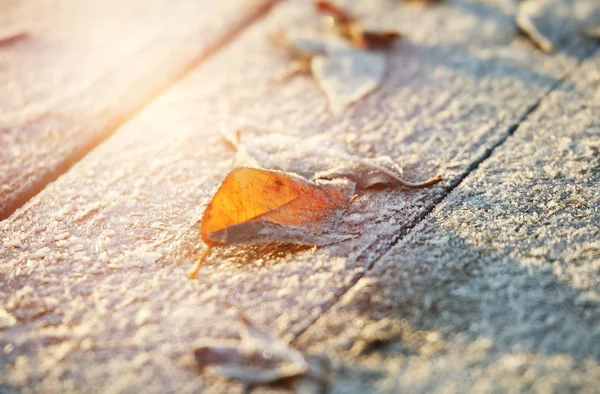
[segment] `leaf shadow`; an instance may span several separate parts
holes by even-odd
[[[270,266],[284,260],[287,256],[309,250],[314,248],[314,246],[308,245],[303,245],[291,243],[270,242],[267,243],[220,246],[214,247],[212,253],[206,260],[206,265],[214,266],[218,265],[220,269],[231,271],[240,269],[240,267],[253,263],[257,266]],[[186,229],[176,240],[171,247],[157,262],[159,265],[168,266],[174,262],[187,264],[198,259],[206,246],[200,237],[199,230],[200,220]]]

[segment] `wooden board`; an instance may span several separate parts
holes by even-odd
[[[298,340],[301,347],[358,363],[382,371],[381,380],[368,383],[400,391],[420,392],[445,390],[449,392],[488,391],[517,392],[529,390],[556,392],[562,391],[595,392],[600,374],[600,245],[598,241],[600,162],[600,125],[597,114],[599,110],[600,57],[598,53],[543,100],[540,106],[479,168],[474,171],[422,222],[382,259]]]
[[[270,44],[270,34],[293,23],[308,23],[314,19],[305,2],[289,2],[276,7],[273,13],[169,90],[74,167],[0,225],[2,277],[0,295],[4,305],[6,326],[0,337],[1,346],[12,345],[11,351],[0,355],[7,366],[3,376],[9,386],[50,390],[58,384],[80,390],[137,390],[153,386],[158,391],[243,390],[207,376],[199,377],[191,354],[194,343],[203,338],[234,336],[238,329],[235,312],[223,305],[223,301],[237,305],[254,321],[283,337],[293,338],[302,333],[362,277],[367,270],[427,214],[507,137],[535,106],[593,50],[593,43],[574,36],[567,39],[556,55],[544,55],[516,36],[510,13],[515,9],[458,2],[432,8],[383,2],[355,4],[355,12],[380,25],[402,28],[408,36],[389,55],[388,72],[382,89],[335,117],[330,114],[325,97],[310,77],[300,77],[283,84],[273,84],[272,77],[287,65],[288,59]],[[197,281],[188,281],[184,275],[203,247],[198,236],[198,220],[216,187],[230,168],[233,153],[217,132],[217,124],[234,116],[245,116],[260,125],[305,139],[322,134],[337,139],[368,158],[387,154],[402,165],[407,179],[420,179],[440,172],[448,182],[426,191],[378,190],[363,193],[352,203],[349,216],[363,235],[347,242],[323,248],[236,247],[222,250],[210,258]],[[506,39],[481,34],[481,27],[492,24]]]
[[[37,1],[17,2],[1,0],[0,8],[0,147],[0,220],[6,217],[64,172],[176,79],[221,45],[263,11],[268,1],[247,2],[229,1],[209,3],[179,1],[169,2],[158,0],[140,2],[102,1]]]

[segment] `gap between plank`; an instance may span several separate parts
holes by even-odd
[[[311,327],[315,324],[346,294],[374,267],[383,257],[421,222],[451,193],[473,172],[484,162],[489,159],[495,150],[506,142],[518,129],[520,125],[534,112],[538,109],[542,101],[576,72],[581,66],[584,61],[596,52],[596,48],[593,48],[584,55],[573,69],[549,87],[547,91],[540,96],[536,102],[529,106],[523,115],[518,119],[516,123],[511,125],[503,136],[480,156],[469,165],[461,175],[457,177],[441,195],[434,200],[433,204],[420,215],[415,218],[409,225],[388,243],[375,259],[371,262],[367,262],[364,270],[353,277],[348,287],[337,294],[332,301],[326,304],[320,313],[305,326],[294,333],[294,338],[290,343],[297,343],[298,339]],[[371,246],[375,245],[379,241],[375,241]],[[361,255],[356,259],[361,261]]]
[[[254,12],[224,33],[222,37],[206,47],[204,51],[187,65],[168,82],[152,94],[145,98],[129,113],[125,115],[123,119],[118,119],[104,130],[91,138],[57,164],[54,170],[44,175],[32,186],[18,193],[18,197],[6,202],[6,207],[0,214],[0,221],[9,218],[12,214],[45,189],[47,185],[53,182],[66,172],[104,141],[110,137],[123,125],[137,115],[154,100],[206,60],[224,48],[252,25],[265,17],[280,0],[269,0],[257,8]]]

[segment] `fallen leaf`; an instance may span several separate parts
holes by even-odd
[[[267,127],[261,127],[251,122],[246,121],[235,124],[220,124],[219,129],[224,139],[235,148],[237,152],[235,164],[249,166],[273,169],[295,173],[312,180],[327,179],[331,180],[342,178],[350,180],[356,184],[356,189],[365,189],[377,186],[402,186],[414,188],[426,187],[441,181],[441,177],[435,177],[422,183],[411,183],[402,179],[402,169],[390,157],[384,156],[368,159],[360,157],[343,143],[329,136],[321,134],[308,137],[285,134],[271,130]],[[240,128],[250,130],[250,132],[241,132]],[[231,134],[232,129],[237,131]]]
[[[333,3],[326,1],[317,1],[313,4],[317,12],[327,14],[330,18],[334,34],[306,30],[281,32],[272,35],[272,41],[275,45],[288,51],[293,61],[275,80],[280,82],[295,75],[311,72],[317,83],[327,95],[331,111],[338,116],[347,106],[361,99],[378,88],[382,82],[385,69],[385,57],[380,53],[374,53],[366,50],[389,49],[402,34],[395,31],[373,31],[363,29],[357,19]]]
[[[543,8],[540,2],[529,0],[525,0],[520,3],[516,15],[516,23],[520,30],[530,38],[532,42],[536,44],[543,52],[550,53],[554,51],[554,45],[550,39],[541,32],[536,24],[535,20],[540,18],[543,12]]]
[[[332,113],[338,116],[349,105],[361,99],[378,88],[383,79],[385,68],[385,59],[382,54],[350,50],[327,56],[315,56],[311,63],[311,69],[317,83],[326,94],[329,100]]]
[[[329,15],[332,19],[332,26],[339,35],[349,41],[355,47],[359,49],[389,49],[397,39],[401,37],[400,33],[396,31],[386,31],[380,32],[367,30],[363,28],[358,19],[330,1],[315,1],[314,6],[317,12],[323,13]]]
[[[292,34],[287,36],[289,52],[295,60],[277,79],[279,81],[310,70],[317,84],[324,92],[328,99],[331,112],[335,115],[340,115],[347,106],[358,101],[378,88],[383,80],[385,69],[385,58],[383,54],[364,51],[353,48],[342,41],[331,37],[315,37],[305,33],[300,33],[296,35]]]
[[[246,243],[251,241],[264,242],[271,239],[263,239],[263,235],[269,238],[272,234],[263,230],[266,225],[297,227],[307,226],[313,231],[319,230],[311,227],[321,225],[323,220],[331,211],[345,206],[354,189],[345,183],[333,183],[317,185],[293,174],[253,168],[236,168],[229,173],[206,209],[202,220],[201,231],[202,238],[208,243],[220,244]],[[259,230],[258,234],[248,230]]]
[[[195,359],[198,366],[209,373],[227,378],[236,379],[250,385],[273,383],[284,379],[304,377],[320,380],[326,379],[326,371],[322,366],[292,347],[286,342],[260,329],[251,323],[242,313],[238,311],[241,324],[240,340],[222,340],[210,338],[200,341],[194,350]]]
[[[333,360],[327,357],[307,354],[292,347],[288,341],[279,338],[255,326],[238,310],[241,327],[238,338],[226,340],[213,338],[201,339],[194,348],[194,356],[199,369],[207,373],[229,379],[235,379],[247,385],[249,389],[259,385],[281,386],[291,392],[310,393],[337,392],[336,386],[343,390],[351,387],[358,392],[367,392],[387,376],[379,369],[368,369]]]
[[[201,236],[207,247],[195,266],[188,275],[192,279],[196,277],[204,259],[215,245],[259,243],[277,241],[320,246],[348,239],[349,235],[336,233],[336,225],[339,220],[339,215],[347,206],[348,202],[354,193],[354,184],[345,180],[311,182],[295,174],[254,168],[235,168],[228,174],[204,212],[200,229]]]

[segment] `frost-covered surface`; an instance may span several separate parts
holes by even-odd
[[[91,147],[110,133],[201,57],[212,47],[250,18],[265,1],[258,0],[252,4],[232,0],[213,2],[152,0],[148,1],[128,1],[112,0],[99,2],[91,0],[29,1],[13,1],[1,0],[0,5],[0,40],[6,35],[21,35],[17,38],[0,44],[0,147],[0,219],[6,216],[81,157]]]
[[[377,53],[367,53],[355,50],[348,51],[331,55],[315,57],[311,63],[311,69],[316,81],[323,90],[329,99],[332,113],[337,116],[349,105],[363,98],[381,85],[385,70],[385,55]]]
[[[324,96],[311,78],[298,77],[284,84],[274,84],[271,78],[287,65],[288,58],[270,45],[268,35],[296,20],[299,24],[313,19],[305,1],[278,5],[274,12],[155,101],[98,148],[0,225],[0,350],[0,384],[20,390],[52,392],[137,391],[152,392],[243,391],[242,386],[198,373],[192,349],[206,338],[237,336],[236,314],[224,302],[239,306],[252,321],[287,340],[309,327],[368,267],[445,195],[445,191],[514,125],[555,83],[577,67],[578,60],[593,49],[592,42],[574,36],[553,55],[543,55],[522,39],[512,37],[514,3],[486,5],[458,2],[438,7],[422,7],[383,0],[357,4],[355,10],[371,20],[400,27],[407,35],[387,57],[391,65],[380,89],[333,119]],[[363,157],[389,156],[403,166],[405,179],[420,180],[441,172],[448,182],[427,190],[386,189],[361,193],[353,202],[345,221],[363,234],[347,242],[321,248],[260,246],[224,248],[211,256],[195,282],[184,276],[202,249],[197,223],[212,194],[228,170],[235,154],[218,133],[224,99],[231,113],[290,135],[309,137],[323,133],[338,140]],[[400,291],[405,281],[388,289],[415,315],[438,303],[438,311],[427,316],[463,317],[466,325],[473,310],[459,310],[437,298],[425,301]],[[439,255],[414,254],[439,257],[433,261],[440,264],[454,252],[478,264],[492,258],[485,246],[475,251],[459,246],[446,251],[444,238],[428,237],[425,241],[439,244]],[[367,338],[354,349],[400,334],[393,314],[361,331]],[[336,339],[336,331],[309,329],[320,342],[301,340],[303,348],[327,346],[331,357],[339,354],[329,341]],[[474,273],[458,263],[447,283],[465,283]],[[478,33],[481,26],[492,26],[505,40]],[[485,235],[484,222],[477,229],[462,221],[464,231]],[[436,339],[409,325],[405,335]],[[497,240],[507,228],[491,227]],[[401,358],[384,366],[403,368]],[[457,208],[451,206],[437,215],[448,216]],[[518,147],[511,149],[525,158],[530,157]],[[355,304],[369,303],[370,292]],[[461,384],[464,377],[457,372],[454,383]],[[568,122],[564,125],[559,132],[569,133]],[[359,323],[346,320],[348,329]],[[469,217],[475,226],[480,216]],[[435,273],[447,274],[442,265]],[[457,352],[465,364],[470,359]]]
[[[310,73],[329,99],[329,108],[334,115],[339,115],[351,104],[361,99],[379,87],[382,81],[385,71],[386,60],[385,56],[377,51],[371,51],[356,49],[351,44],[334,33],[327,29],[313,27],[313,30],[302,29],[298,31],[291,29],[277,33],[275,43],[291,55],[291,69],[284,70],[282,81],[294,74],[292,70]]]
[[[466,178],[429,216],[395,247],[330,310],[300,338],[299,343],[307,349],[350,358],[364,366],[381,367],[388,374],[375,384],[379,388],[415,392],[439,391],[443,387],[445,392],[516,392],[532,390],[539,392],[597,392],[600,375],[600,246],[598,228],[600,220],[600,120],[599,116],[600,54],[596,56],[543,101],[539,109],[479,168]]]

